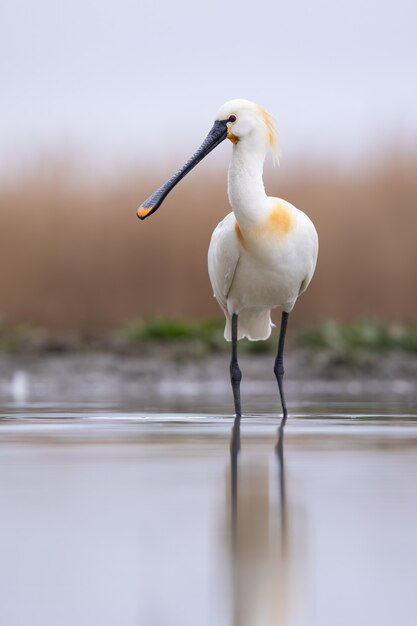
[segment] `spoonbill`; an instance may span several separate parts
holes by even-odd
[[[267,339],[271,333],[271,309],[281,306],[282,312],[278,348],[274,366],[281,401],[284,423],[288,415],[283,383],[284,371],[284,346],[289,314],[293,308],[298,297],[308,287],[315,269],[318,251],[318,237],[315,227],[307,215],[285,200],[267,196],[263,182],[263,166],[268,148],[276,155],[276,128],[273,118],[264,108],[248,100],[234,99],[221,106],[213,126],[198,150],[172,177],[143,202],[137,211],[138,217],[143,220],[153,214],[176,184],[209,153],[227,137],[232,143],[233,150],[228,172],[228,195],[232,210],[218,225],[213,232],[208,253],[208,270],[214,294],[226,318],[225,339],[232,342],[230,374],[236,416],[241,417],[240,383],[242,376],[237,357],[237,341],[245,336],[252,341]]]

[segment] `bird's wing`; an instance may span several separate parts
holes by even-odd
[[[236,220],[232,211],[220,222],[214,231],[211,238],[208,254],[208,271],[214,294],[219,303],[226,312],[227,309],[227,297],[229,293],[238,263],[240,255],[239,245],[235,229]]]

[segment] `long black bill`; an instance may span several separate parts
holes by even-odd
[[[214,125],[200,147],[190,159],[166,182],[142,203],[137,212],[138,217],[142,220],[149,216],[157,210],[167,195],[182,178],[189,172],[206,156],[227,137],[227,120],[222,121],[215,121]]]

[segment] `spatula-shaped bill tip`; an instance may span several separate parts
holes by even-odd
[[[140,206],[137,211],[137,215],[142,221],[152,213],[152,206],[147,208],[143,207],[145,206]]]

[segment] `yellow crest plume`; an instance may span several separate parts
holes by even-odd
[[[259,106],[259,110],[261,114],[264,123],[267,131],[267,136],[268,144],[271,150],[273,157],[273,161],[274,165],[279,164],[279,159],[280,155],[277,140],[278,130],[274,119],[269,112],[264,109],[264,108]]]

